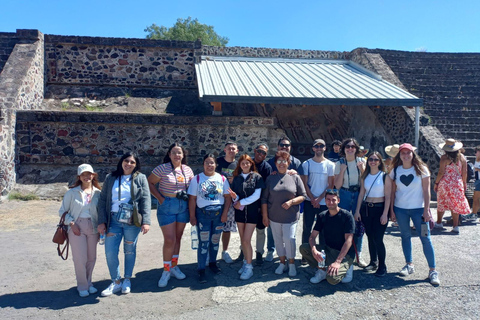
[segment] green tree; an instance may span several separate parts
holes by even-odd
[[[147,27],[144,31],[148,33],[146,39],[169,40],[197,41],[197,39],[201,39],[203,45],[220,46],[224,46],[229,42],[229,38],[218,35],[214,30],[215,27],[200,23],[197,18],[193,20],[189,17],[185,19],[178,18],[176,23],[172,27],[168,28],[164,26],[160,26],[153,24]]]

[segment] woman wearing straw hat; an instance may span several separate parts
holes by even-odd
[[[395,144],[385,147],[385,152],[389,157],[383,161],[385,166],[386,172],[389,172],[393,159],[398,153],[399,149],[399,145],[398,144]]]
[[[470,208],[467,200],[465,196],[467,172],[467,164],[465,158],[461,156],[460,150],[463,146],[462,143],[453,139],[448,139],[438,146],[446,152],[441,158],[439,172],[435,181],[434,190],[437,194],[437,222],[434,227],[438,229],[443,229],[442,219],[446,210],[450,210],[452,215],[453,225],[452,232],[459,234],[458,222],[459,224],[459,214],[470,214]]]

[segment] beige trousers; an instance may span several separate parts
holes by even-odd
[[[88,290],[89,287],[92,286],[92,275],[96,259],[96,253],[99,236],[93,229],[92,221],[88,218],[80,218],[74,223],[80,228],[80,235],[76,236],[70,228],[68,234],[71,247],[75,271],[77,283],[77,290],[80,291]]]

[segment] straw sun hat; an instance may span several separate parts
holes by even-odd
[[[457,141],[454,139],[446,139],[444,143],[439,144],[439,147],[443,150],[449,152],[454,152],[460,150],[463,146],[463,144],[461,142]]]
[[[386,147],[385,148],[385,152],[388,156],[393,157],[395,157],[399,151],[399,145],[397,144],[392,144],[394,145],[390,145]]]

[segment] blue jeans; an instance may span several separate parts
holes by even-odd
[[[355,214],[358,198],[359,192],[352,192],[342,189],[339,190],[340,200],[339,207],[346,210],[351,212],[353,216],[354,213]],[[363,236],[359,237],[354,236],[354,241],[358,254],[360,255],[362,251],[363,241]]]
[[[412,253],[411,236],[410,219],[412,220],[414,225],[416,229],[419,234],[422,244],[425,257],[430,268],[435,268],[435,255],[433,246],[431,241],[430,234],[430,228],[427,237],[423,237],[420,232],[423,213],[424,209],[423,208],[413,209],[402,209],[394,206],[394,211],[401,233],[402,247],[405,259],[407,263],[412,263]],[[429,229],[429,225],[427,222],[427,226]]]
[[[197,252],[198,270],[204,270],[206,265],[207,252],[211,263],[215,263],[218,251],[221,234],[223,230],[224,224],[221,220],[221,216],[223,211],[223,205],[217,205],[213,206],[208,206],[204,208],[196,208],[196,215],[199,237],[199,244]]]
[[[136,258],[136,245],[141,228],[136,226],[118,222],[116,218],[116,214],[112,214],[110,225],[107,231],[107,235],[105,241],[105,251],[108,268],[112,281],[120,280],[121,279],[118,256],[120,244],[123,238],[124,246],[124,253],[125,257],[124,264],[125,269],[124,278],[131,278],[132,276]],[[113,234],[113,236],[109,236],[109,234]]]

